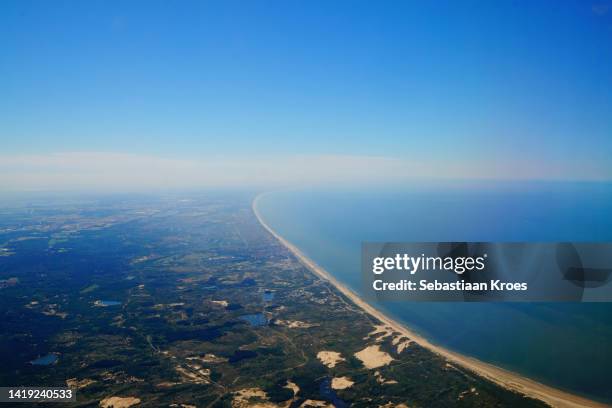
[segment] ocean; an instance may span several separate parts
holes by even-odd
[[[601,183],[464,183],[437,183],[427,186],[411,185],[364,190],[336,189],[313,189],[274,192],[263,195],[258,202],[259,212],[269,226],[355,292],[362,293],[360,266],[362,242],[480,241],[533,242],[556,241],[612,241],[612,185]],[[604,402],[612,402],[612,303],[440,303],[380,302],[372,305],[439,345],[519,373],[549,385]]]

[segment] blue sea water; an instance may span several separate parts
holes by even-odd
[[[270,193],[261,197],[258,203],[259,213],[273,229],[298,247],[308,256],[356,292],[361,293],[360,248],[362,241],[605,241],[612,241],[612,185],[600,183],[513,183],[488,184],[464,183],[460,185],[442,184],[427,187],[407,186],[395,189],[373,189],[369,191],[329,190],[290,191]],[[612,402],[612,303],[431,303],[387,302],[374,305],[419,332],[437,344],[523,374],[542,382],[602,401]]]

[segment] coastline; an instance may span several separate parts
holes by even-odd
[[[357,294],[337,280],[325,270],[304,254],[294,245],[285,239],[275,231],[264,221],[257,208],[258,201],[265,193],[257,195],[252,203],[252,210],[260,224],[298,259],[303,265],[320,278],[329,282],[339,291],[365,312],[406,336],[421,346],[464,368],[505,388],[542,401],[554,407],[565,408],[591,407],[598,408],[610,407],[610,406],[545,385],[510,371],[462,354],[454,352],[434,344],[402,324],[384,314],[380,311],[363,300]]]

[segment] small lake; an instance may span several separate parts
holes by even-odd
[[[319,392],[321,396],[327,400],[330,400],[334,406],[334,407],[338,408],[342,408],[349,407],[347,403],[339,398],[335,390],[331,387],[332,377],[325,377],[319,386]]]
[[[121,302],[112,300],[98,300],[94,302],[95,307],[96,306],[105,307],[113,306],[117,306],[122,304]]]
[[[33,365],[44,366],[53,364],[57,362],[59,358],[57,354],[53,353],[51,353],[44,356],[37,358],[29,363]]]

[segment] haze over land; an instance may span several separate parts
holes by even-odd
[[[60,190],[135,191],[167,189],[225,187],[248,187],[271,188],[316,185],[333,185],[346,184],[366,186],[373,184],[395,184],[403,182],[453,180],[562,180],[597,181],[608,180],[606,172],[599,168],[573,162],[544,166],[540,163],[523,163],[519,169],[515,169],[513,163],[473,163],[470,158],[444,163],[433,161],[428,162],[399,158],[367,156],[333,155],[309,156],[305,155],[281,157],[275,156],[255,158],[215,157],[208,159],[172,159],[134,154],[75,152],[43,155],[0,156],[0,191],[49,191]]]

